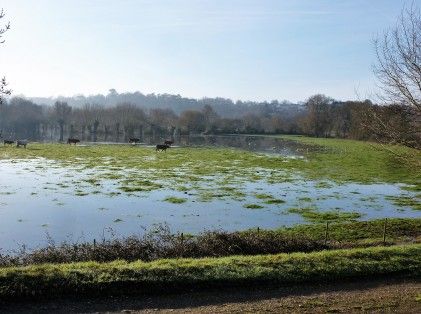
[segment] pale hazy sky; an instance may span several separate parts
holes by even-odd
[[[245,100],[287,99],[292,101],[303,100],[313,94],[322,93],[338,99],[356,98],[355,89],[364,97],[375,87],[371,68],[374,58],[372,39],[380,32],[394,24],[402,6],[409,1],[391,0],[311,0],[284,1],[246,0],[166,0],[73,1],[49,0],[1,0],[0,5],[7,13],[5,20],[11,20],[11,30],[5,35],[6,43],[0,46],[0,75],[5,75],[14,93],[29,96],[46,96],[106,93],[113,87],[119,92],[138,91],[145,93],[171,93],[194,98],[219,96]]]

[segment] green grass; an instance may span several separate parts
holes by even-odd
[[[288,209],[289,214],[290,213],[300,214],[303,218],[310,222],[314,222],[318,223],[325,222],[342,222],[355,220],[361,218],[362,216],[359,212],[348,212],[336,210],[323,211],[319,211],[314,207],[300,207],[298,208],[292,208]]]
[[[304,212],[302,215],[305,219],[311,222],[333,222],[342,221],[340,222],[354,220],[361,218],[362,216],[360,213],[356,212],[351,212],[329,211],[319,212],[313,211],[307,211],[309,212]]]
[[[320,148],[313,151],[309,151],[307,155],[309,162],[305,163],[298,160],[293,161],[294,167],[301,168],[310,178],[317,179],[323,177],[337,181],[352,181],[369,183],[378,182],[399,182],[413,184],[415,189],[419,189],[421,185],[421,169],[419,161],[421,158],[421,151],[401,146],[382,145],[374,143],[361,141],[338,139],[314,138],[299,136],[291,136],[283,135],[278,137],[299,142],[306,145],[312,145]],[[396,158],[397,155],[404,156],[404,158]]]
[[[163,200],[174,204],[179,204],[187,202],[187,199],[185,198],[171,197],[167,197]]]
[[[385,198],[392,200],[393,204],[403,207],[410,207],[415,210],[421,210],[421,197],[417,196],[418,197],[400,196],[390,196]]]
[[[269,199],[264,202],[266,204],[281,204],[285,203],[285,201],[281,199]]]
[[[329,240],[350,243],[355,243],[359,241],[363,241],[365,242],[382,240],[385,219],[377,219],[379,220],[359,221],[352,221],[340,223],[332,223],[329,227]],[[408,240],[412,241],[421,236],[421,218],[415,218],[412,219],[408,218],[404,219],[398,218],[389,218],[387,221],[387,228],[386,233],[388,242],[390,240],[398,242],[404,240]],[[297,236],[304,236],[313,239],[323,239],[325,234],[325,224],[305,224],[288,228],[284,228],[277,230],[280,232]]]
[[[297,199],[299,200],[297,201],[308,202],[312,202],[312,199],[309,197],[302,197]]]
[[[257,204],[244,204],[243,206],[244,208],[253,209],[261,209],[265,207]]]
[[[243,182],[252,181],[261,178],[266,178],[270,182],[287,182],[291,180],[291,171],[301,174],[305,177],[316,180],[325,179],[342,182],[351,181],[368,183],[381,182],[399,182],[411,184],[411,189],[420,190],[421,170],[419,164],[414,165],[409,157],[407,161],[402,159],[398,160],[390,153],[377,144],[367,142],[338,139],[326,139],[297,136],[277,136],[288,140],[297,141],[304,145],[309,145],[309,150],[305,154],[307,160],[285,158],[281,156],[270,156],[232,149],[222,148],[180,148],[174,149],[168,154],[157,154],[152,148],[138,147],[132,147],[124,145],[96,145],[84,147],[71,147],[61,144],[41,144],[31,143],[27,150],[22,150],[11,147],[0,147],[0,159],[36,158],[40,157],[60,161],[63,165],[76,166],[82,166],[86,169],[99,168],[112,170],[107,177],[118,179],[126,177],[130,181],[136,181],[138,174],[120,174],[116,172],[126,169],[140,170],[146,178],[140,186],[150,186],[152,190],[161,187],[156,181],[162,179],[177,179],[179,185],[187,184],[201,179],[202,176],[221,176],[222,181],[229,182],[232,178]],[[401,154],[405,154],[419,160],[421,159],[421,151],[399,146],[388,146],[389,149]],[[256,174],[256,168],[273,171],[266,173],[259,172],[257,179]],[[329,182],[321,181],[319,187],[331,186]],[[177,174],[174,169],[182,170]]]
[[[76,191],[75,195],[78,196],[85,196],[89,194],[89,193],[81,191]]]
[[[144,190],[141,186],[137,186],[133,187],[134,186],[123,186],[119,188],[121,190],[127,193],[136,192],[148,191],[149,190]]]
[[[256,193],[254,196],[256,197],[254,198],[266,200],[274,198],[273,197],[273,196],[269,194],[263,193]]]
[[[47,264],[22,267],[9,267],[0,269],[0,299],[43,296],[48,297],[68,295],[110,295],[158,291],[168,293],[185,289],[268,283],[284,284],[305,282],[338,281],[354,278],[365,278],[397,275],[418,278],[421,274],[421,244],[403,246],[340,250],[311,253],[301,253],[248,256],[234,256],[222,258],[184,259],[171,259],[148,262],[130,262],[118,261],[106,263],[89,262],[64,264]]]

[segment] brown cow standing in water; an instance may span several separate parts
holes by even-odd
[[[80,142],[80,140],[75,138],[68,138],[67,143],[68,144],[72,145],[71,144],[73,143],[75,145]]]
[[[165,144],[159,144],[157,145],[156,146],[156,151],[160,151],[158,150],[165,151],[166,153],[166,149],[170,148],[170,146]]]

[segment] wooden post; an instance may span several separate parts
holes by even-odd
[[[326,222],[325,236],[325,240],[324,244],[327,245],[328,237],[329,226],[329,222]]]
[[[96,248],[96,238],[95,240],[94,238],[93,243],[94,248]]]
[[[386,238],[387,222],[387,218],[385,218],[383,229],[383,244],[387,243],[386,242]]]
[[[181,256],[179,257],[183,257],[184,255],[184,233],[181,233]]]
[[[261,228],[257,227],[257,231],[258,235],[260,231],[260,229]]]

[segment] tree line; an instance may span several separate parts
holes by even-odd
[[[420,148],[420,134],[414,131],[419,127],[419,117],[413,108],[401,105],[378,106],[368,100],[340,102],[321,94],[310,97],[304,104],[286,109],[274,104],[268,104],[246,110],[234,117],[226,117],[219,115],[212,105],[207,104],[199,109],[189,108],[178,114],[170,107],[164,108],[148,108],[127,102],[109,106],[87,103],[82,106],[74,107],[63,101],[56,101],[53,106],[37,104],[29,99],[15,97],[0,104],[0,127],[4,138],[17,139],[64,141],[69,137],[73,137],[88,141],[126,141],[132,136],[143,140],[146,135],[153,138],[175,137],[181,135],[204,134],[274,134],[278,133],[291,134],[300,134],[319,137],[332,137],[391,142],[389,132],[382,132],[382,126],[387,126],[386,130],[392,129],[404,136],[402,143],[408,146]]]

